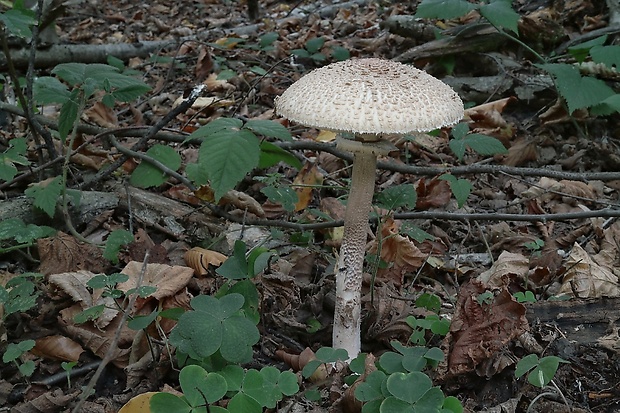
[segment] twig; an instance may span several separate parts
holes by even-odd
[[[128,318],[138,296],[138,293],[133,293],[130,297],[120,319],[113,339],[109,346],[103,359],[88,384],[83,390],[82,394],[79,401],[72,411],[72,413],[79,413],[85,401],[91,394],[98,380],[106,366],[112,361],[115,351],[117,348],[123,328]],[[140,287],[146,272],[150,254],[148,249],[145,254],[145,255],[140,273],[136,282],[136,288]]]

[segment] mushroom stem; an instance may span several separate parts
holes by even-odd
[[[374,142],[363,142],[338,139],[338,148],[352,152],[354,156],[350,194],[348,198],[345,214],[344,233],[338,262],[336,270],[336,299],[333,330],[333,347],[346,349],[350,360],[358,356],[361,349],[361,294],[362,278],[368,227],[368,218],[374,192],[377,155],[386,154],[392,149],[392,145],[384,141]]]

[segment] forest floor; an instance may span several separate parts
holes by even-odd
[[[190,296],[214,294],[227,281],[214,271],[224,258],[235,255],[235,240],[270,251],[268,267],[252,278],[260,293],[261,338],[250,367],[274,366],[286,371],[290,354],[331,345],[334,292],[333,268],[341,234],[335,225],[311,226],[321,218],[342,219],[350,170],[347,156],[333,147],[331,134],[284,121],[274,114],[274,99],[306,72],[347,56],[395,59],[418,66],[451,85],[467,104],[466,120],[472,132],[495,137],[508,151],[489,156],[468,149],[459,160],[449,145],[450,128],[434,136],[390,138],[400,151],[380,161],[376,192],[406,184],[415,186],[416,204],[393,211],[377,206],[368,245],[368,266],[364,287],[363,351],[379,356],[390,348],[392,339],[406,343],[413,333],[446,352],[446,361],[430,374],[446,395],[456,396],[470,412],[620,412],[619,262],[620,226],[616,219],[620,184],[620,142],[617,114],[596,117],[583,108],[570,115],[529,51],[480,23],[478,13],[446,21],[416,20],[407,29],[398,16],[414,16],[417,2],[353,1],[344,7],[325,3],[261,1],[257,17],[250,20],[246,3],[211,1],[116,1],[85,1],[67,8],[56,21],[58,38],[52,43],[100,45],[169,41],[149,57],[133,57],[126,62],[152,89],[141,101],[109,107],[91,101],[85,109],[77,144],[87,143],[69,162],[68,187],[83,190],[81,206],[70,208],[74,228],[91,242],[105,241],[113,230],[127,229],[135,236],[115,265],[101,256],[101,250],[81,242],[71,233],[60,210],[51,221],[23,195],[30,185],[55,176],[54,165],[33,170],[44,162],[29,139],[28,166],[20,165],[15,179],[0,182],[0,221],[18,217],[28,224],[46,225],[60,231],[26,248],[11,249],[10,239],[0,237],[0,274],[3,286],[19,273],[38,272],[36,301],[24,311],[3,311],[2,352],[11,344],[33,339],[37,346],[17,360],[35,362],[29,379],[20,374],[19,364],[5,359],[0,365],[0,411],[31,412],[71,411],[103,358],[107,366],[82,411],[115,412],[137,394],[178,387],[178,376],[164,350],[154,360],[135,330],[115,328],[124,321],[117,311],[93,323],[75,324],[73,316],[99,299],[84,284],[84,273],[143,275],[145,284],[181,292],[165,305],[187,307]],[[292,132],[293,141],[278,143],[303,163],[301,170],[282,163],[252,172],[217,207],[205,208],[209,194],[195,193],[175,178],[148,190],[131,187],[128,178],[140,161],[131,157],[114,170],[107,169],[121,154],[116,146],[86,129],[115,130],[121,147],[130,148],[199,84],[207,85],[200,101],[170,119],[155,141],[173,146],[187,163],[199,157],[197,144],[180,145],[187,134],[221,116],[245,120],[277,119]],[[608,28],[608,8],[602,0],[539,2],[516,1],[512,5],[520,15],[520,39],[545,56],[561,56],[572,39],[589,40]],[[322,397],[311,401],[301,392],[279,406],[280,411],[361,411],[344,395],[341,376],[314,383],[301,379],[301,390],[319,390]],[[543,390],[514,375],[517,362],[529,354],[563,358],[552,383]],[[421,319],[434,312],[421,308],[417,299],[425,292],[439,298],[439,314],[453,323],[445,338],[411,326],[411,316]],[[0,152],[8,150],[12,138],[30,136],[24,117],[8,109],[1,120]],[[282,186],[298,183],[295,209],[268,200],[262,189],[275,179]],[[443,173],[469,181],[472,191],[460,207]],[[54,122],[59,116],[57,105],[42,106],[39,114]],[[61,363],[78,359],[69,385]],[[140,266],[148,250],[148,262],[166,265],[145,274]],[[155,346],[161,348],[167,328],[152,333]],[[6,106],[16,103],[9,82],[4,89]],[[45,76],[59,62],[35,70]],[[186,254],[192,247],[206,247],[199,255]],[[551,214],[568,214],[563,220]]]

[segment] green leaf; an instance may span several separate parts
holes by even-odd
[[[512,0],[492,0],[491,2],[480,7],[480,14],[488,20],[494,27],[507,29],[515,33],[518,33],[518,22],[520,18],[519,14],[512,8]]]
[[[229,400],[228,407],[229,412],[257,413],[262,413],[263,409],[259,402],[245,393],[239,392]]]
[[[50,227],[31,224],[26,225],[21,219],[16,218],[12,218],[0,222],[0,240],[14,239],[18,243],[22,244],[27,244],[31,243],[37,239],[50,236],[54,234],[56,230]]]
[[[261,50],[270,50],[269,47],[272,46],[275,41],[279,38],[279,34],[276,32],[269,32],[259,36],[259,46]]]
[[[600,45],[604,45],[607,40],[608,35],[604,35],[586,42],[584,42],[574,46],[568,48],[568,52],[579,62],[583,62],[587,57],[591,48]]]
[[[336,47],[332,47],[332,52],[331,54],[334,60],[339,61],[343,61],[348,59],[351,57],[350,52],[347,48],[339,46],[334,46]]]
[[[228,191],[233,188],[253,169],[258,165],[260,149],[258,140],[252,132],[246,129],[238,130],[229,128],[220,130],[206,138],[201,145],[199,152],[199,164],[208,174],[215,197],[217,202]]]
[[[251,280],[247,279],[236,282],[228,291],[228,294],[236,293],[242,295],[244,298],[244,303],[241,309],[243,310],[246,317],[252,321],[255,325],[259,323],[260,319],[259,304],[259,296],[257,288]]]
[[[529,354],[520,360],[517,364],[515,371],[515,377],[518,378],[522,376],[526,373],[533,368],[538,365],[539,361],[537,354]]]
[[[481,155],[490,155],[503,154],[507,153],[507,150],[499,140],[493,137],[488,136],[480,134],[471,134],[464,137],[465,144],[477,153]]]
[[[383,398],[383,395],[381,389],[383,383],[386,378],[386,374],[379,370],[378,370],[371,373],[367,376],[365,381],[359,384],[356,388],[354,394],[356,399],[363,402],[367,402],[369,401]]]
[[[181,352],[187,354],[191,357],[198,360],[211,356],[219,350],[223,358],[229,362],[240,363],[251,360],[252,354],[252,347],[260,338],[259,332],[254,323],[240,314],[244,301],[243,296],[233,293],[218,299],[212,296],[202,295],[193,298],[190,303],[194,311],[188,311],[180,317],[177,325],[173,330],[170,336],[170,342]]]
[[[114,264],[118,264],[118,254],[122,246],[128,244],[134,240],[133,235],[129,231],[120,229],[111,232],[106,241],[103,257],[109,260]]]
[[[143,160],[133,172],[131,176],[130,183],[135,186],[143,188],[147,188],[160,185],[168,180],[168,176],[157,167],[148,162]],[[182,160],[179,154],[172,148],[165,145],[157,144],[150,148],[146,153],[146,155],[158,161],[172,170],[176,171],[180,168]]]
[[[427,240],[434,240],[435,238],[434,236],[421,229],[412,223],[408,221],[403,223],[403,224],[400,228],[399,232],[408,236],[419,243],[421,243]]]
[[[261,135],[268,137],[272,137],[286,141],[292,141],[292,136],[288,129],[278,122],[273,120],[249,120],[243,127],[249,129],[255,133]]]
[[[260,191],[272,202],[281,204],[286,211],[291,212],[295,210],[295,206],[299,199],[297,192],[288,186],[268,186],[261,189]]]
[[[537,366],[529,373],[528,377],[528,381],[535,386],[542,388],[548,384],[553,378],[558,368],[560,363],[568,363],[567,361],[555,356],[547,356],[540,359]]]
[[[260,372],[254,369],[248,370],[244,379],[242,388],[243,392],[257,401],[262,407],[275,408],[278,401],[282,399],[282,395],[277,386],[277,382],[270,380],[269,373],[264,370],[269,369],[274,369],[276,374],[279,375],[279,371],[273,367],[264,367]]]
[[[620,69],[620,46],[616,45],[605,46],[601,45],[598,45],[591,48],[590,53],[594,62],[603,64],[610,68]]]
[[[183,399],[175,395],[169,393],[165,393],[161,392],[153,395],[150,400],[150,413],[188,413],[192,412],[192,407]]]
[[[133,330],[141,330],[147,328],[159,315],[159,310],[155,309],[151,314],[143,316],[136,316],[128,322],[128,327]]]
[[[467,146],[464,138],[460,138],[456,139],[451,139],[449,142],[449,146],[452,151],[457,157],[460,161],[463,159]]]
[[[302,165],[300,161],[291,153],[267,141],[262,141],[260,144],[260,154],[258,166],[260,168],[268,168],[275,165],[280,162],[283,162],[297,169],[301,169]]]
[[[538,66],[552,75],[555,81],[559,94],[565,99],[570,115],[577,109],[590,107],[600,103],[616,93],[601,80],[590,77],[582,77],[577,68],[572,65],[564,64],[544,64]]]
[[[16,343],[9,343],[6,348],[5,352],[3,355],[2,359],[4,363],[8,363],[12,362],[16,360],[24,353],[32,349],[35,344],[35,340],[26,340]]]
[[[118,101],[125,102],[130,102],[150,91],[151,89],[148,85],[144,84],[136,84],[122,87],[112,91],[111,95]]]
[[[399,372],[394,373],[389,376],[387,380],[387,390],[395,397],[405,402],[412,404],[416,402],[428,391],[432,388],[432,383],[429,377],[423,373],[416,371],[407,374]]]
[[[441,302],[440,298],[436,295],[431,293],[424,293],[416,299],[415,303],[416,307],[421,307],[433,312],[437,313],[441,308]]]
[[[222,117],[214,120],[196,130],[185,139],[184,143],[190,140],[195,139],[201,139],[212,136],[212,135],[227,129],[239,129],[243,126],[243,122],[239,119]]]
[[[591,112],[594,115],[605,116],[610,115],[616,112],[620,112],[620,94],[614,94],[604,100],[598,104],[592,107]]]
[[[402,207],[406,207],[410,209],[414,209],[417,201],[417,194],[416,190],[412,184],[399,184],[401,185],[391,186],[377,194],[376,201],[381,207],[390,210],[395,210]]]
[[[58,120],[58,131],[62,142],[64,142],[77,121],[79,108],[79,90],[75,89],[70,94],[68,99],[62,104]]]
[[[348,358],[348,352],[344,349],[335,349],[331,347],[320,347],[316,352],[316,358],[320,361],[326,363],[331,363],[339,361],[346,361]]]
[[[69,100],[71,94],[66,85],[60,82],[57,78],[46,76],[35,79],[33,86],[33,96],[36,102],[41,105],[55,103],[63,104]]]
[[[245,373],[244,369],[240,366],[231,364],[228,364],[221,370],[218,372],[225,378],[228,387],[228,391],[238,391],[241,387]]]
[[[96,306],[91,307],[77,314],[73,317],[73,321],[77,324],[81,324],[91,320],[94,320],[100,317],[103,313],[105,309],[105,305],[101,304]]]
[[[381,404],[379,409],[379,413],[415,413],[416,411],[412,405],[406,402],[390,396],[383,400]]]
[[[190,405],[194,407],[201,406],[217,402],[224,397],[228,389],[227,382],[220,374],[214,373],[208,373],[202,367],[195,365],[184,366],[179,375],[179,381],[185,397]]]
[[[31,10],[14,8],[0,14],[0,20],[6,27],[9,33],[22,38],[28,38],[32,37],[31,27],[37,24],[34,14]]]
[[[440,362],[444,360],[445,356],[442,350],[436,347],[435,347],[428,349],[424,356],[427,360],[430,360]]]
[[[246,251],[246,244],[240,240],[235,241],[233,255],[228,258],[220,267],[216,269],[216,273],[230,280],[238,280],[248,278],[248,263],[245,255]]]
[[[23,138],[14,138],[9,141],[9,147],[0,156],[0,180],[8,181],[12,180],[18,171],[14,164],[27,165],[30,163],[26,157],[27,147],[26,140]]]
[[[452,192],[455,197],[457,201],[458,207],[461,208],[465,203],[473,187],[470,181],[466,179],[458,179],[451,174],[443,174],[438,178],[448,182]]]
[[[472,10],[476,9],[477,6],[464,0],[423,0],[418,6],[415,16],[417,18],[451,19],[463,16]]]
[[[53,218],[57,201],[61,197],[63,186],[61,177],[57,176],[52,180],[46,183],[45,186],[38,184],[32,186],[25,190],[25,195],[34,199],[34,205],[45,212],[49,216]]]
[[[403,356],[400,354],[394,352],[388,351],[381,355],[379,359],[379,363],[381,367],[386,373],[391,374],[397,372],[403,372],[404,369],[402,364]]]
[[[280,373],[277,383],[279,389],[281,393],[287,396],[292,396],[299,392],[299,385],[297,376],[293,373],[289,371],[285,371]]]
[[[444,402],[441,408],[445,411],[447,411],[453,413],[463,413],[463,407],[460,401],[460,400],[453,396],[449,396],[444,399]]]
[[[305,43],[305,48],[310,54],[314,54],[318,52],[323,46],[325,42],[326,39],[323,37],[316,37],[318,38],[313,38],[309,40]]]
[[[421,413],[439,413],[440,410],[444,402],[445,397],[442,391],[439,387],[432,387],[419,399],[415,405],[415,411]]]

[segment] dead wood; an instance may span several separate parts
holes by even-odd
[[[601,344],[602,339],[615,331],[617,337],[616,321],[620,319],[620,298],[600,298],[598,299],[559,301],[541,301],[527,305],[526,316],[531,325],[538,324],[543,325],[548,324],[556,326],[570,341],[575,341],[580,344]]]

